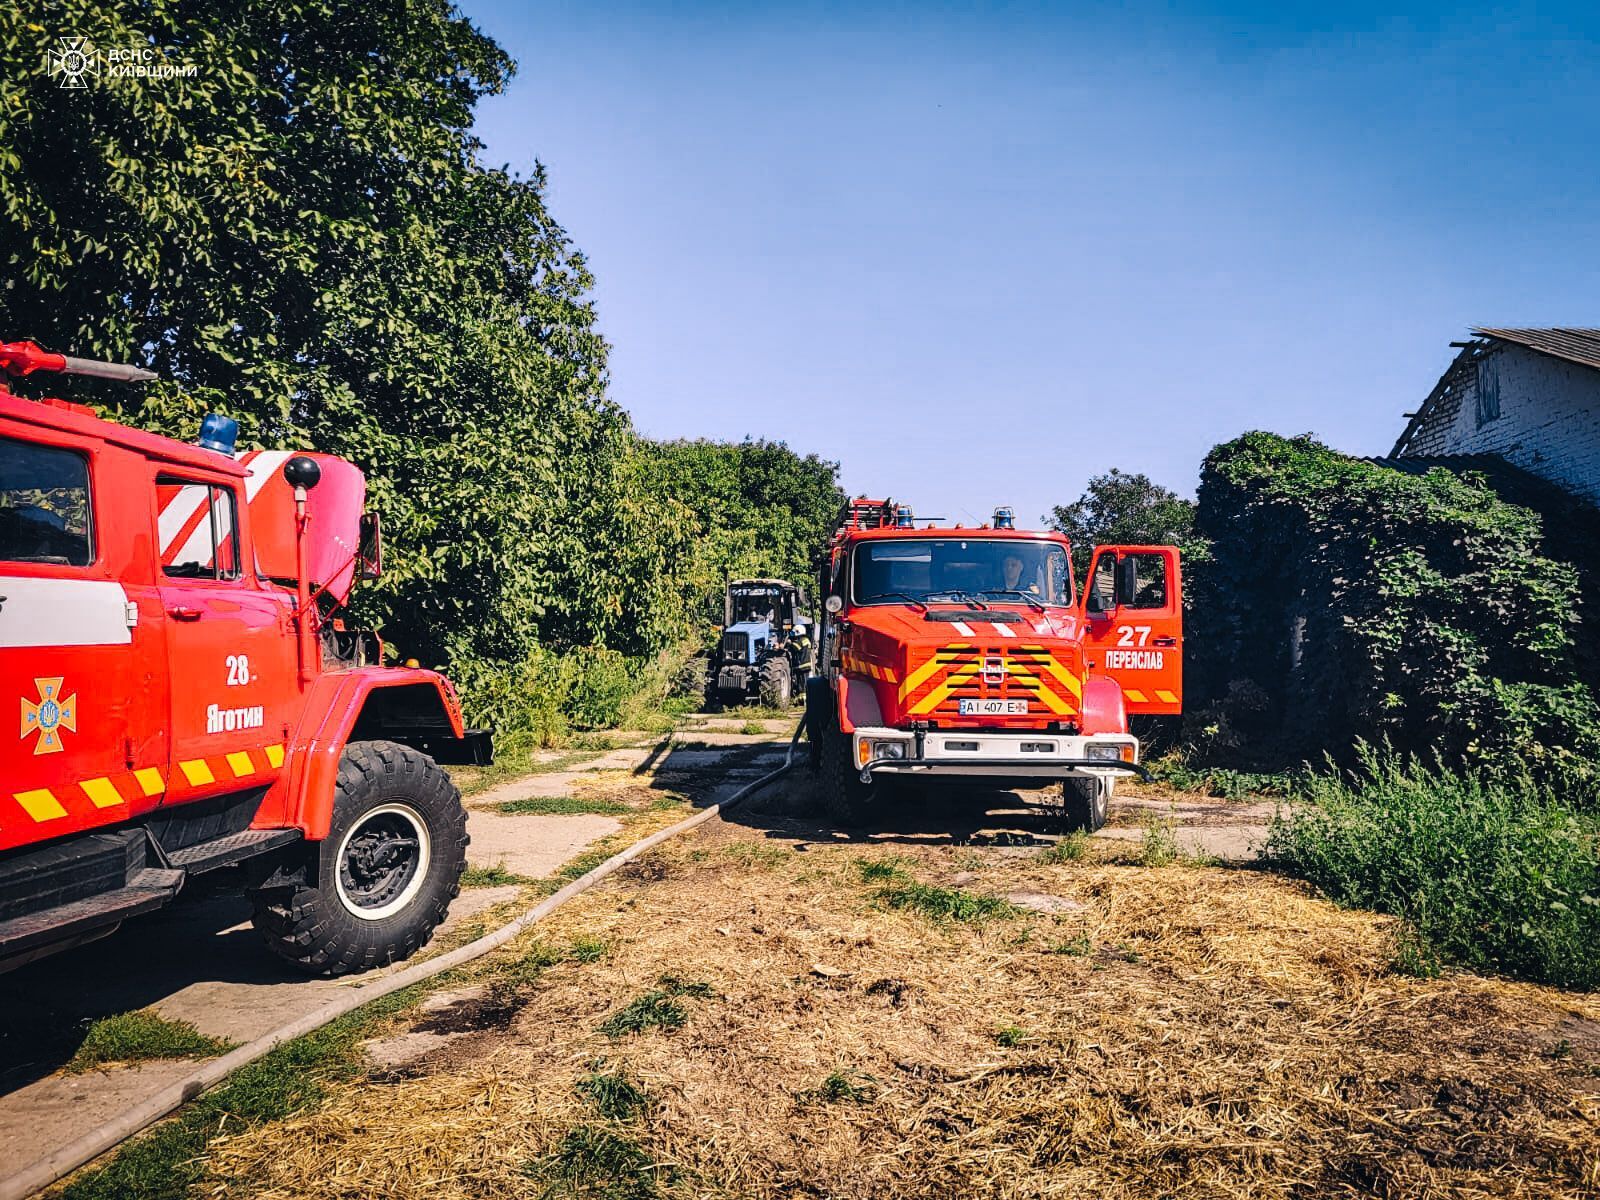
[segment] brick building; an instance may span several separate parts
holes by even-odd
[[[1600,506],[1600,328],[1474,328],[1475,340],[1458,344],[1460,352],[1410,421],[1391,452],[1391,458],[1417,459],[1492,455]]]

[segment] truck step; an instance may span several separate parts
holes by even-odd
[[[185,878],[185,871],[172,869],[146,868],[134,873],[125,886],[6,921],[0,922],[0,957],[11,957],[45,944],[71,940],[100,927],[115,925],[123,920],[161,907],[176,895]]]
[[[133,828],[80,836],[14,852],[0,859],[0,923],[32,913],[58,908],[62,905],[127,886],[134,873],[146,866],[146,836],[142,829]]]
[[[203,842],[168,853],[167,860],[172,867],[182,869],[191,875],[232,865],[272,849],[299,841],[302,835],[298,829],[277,829],[255,830],[251,829]]]

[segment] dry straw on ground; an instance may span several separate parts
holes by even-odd
[[[339,1091],[320,1110],[211,1146],[216,1190],[255,1197],[414,1198],[564,1196],[1072,1197],[1591,1196],[1600,1190],[1600,1000],[1462,974],[1422,981],[1393,974],[1391,932],[1383,918],[1341,911],[1266,873],[1187,866],[1146,869],[1097,860],[1045,865],[1013,852],[898,847],[911,877],[996,894],[1027,889],[1083,905],[966,925],[885,908],[855,860],[887,858],[890,847],[814,847],[801,851],[747,829],[713,826],[562,911],[539,935],[546,942],[601,936],[614,947],[602,961],[555,965],[524,990],[505,1027],[472,1033],[409,1069]],[[599,1025],[667,977],[679,991],[684,1026],[608,1038]],[[575,1085],[594,1072],[621,1072],[651,1097],[642,1116],[608,1122]],[[555,1167],[561,1148],[638,1147],[618,1174],[573,1185]]]

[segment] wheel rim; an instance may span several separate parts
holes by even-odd
[[[431,859],[431,840],[424,820],[416,810],[405,804],[391,803],[367,811],[345,834],[340,843],[337,859],[337,893],[344,908],[358,919],[373,921],[384,919],[405,908],[422,889]]]

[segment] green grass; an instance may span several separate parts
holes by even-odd
[[[798,1093],[796,1098],[801,1103],[870,1103],[876,1094],[875,1079],[860,1072],[848,1072],[842,1069],[835,1069],[818,1086]]]
[[[1071,956],[1086,956],[1092,951],[1092,942],[1086,933],[1080,933],[1067,940],[1050,946],[1050,953]]]
[[[1137,860],[1141,866],[1156,868],[1168,866],[1180,860],[1182,856],[1176,838],[1173,822],[1151,821],[1145,824]]]
[[[1020,910],[1002,898],[968,892],[961,889],[944,888],[906,879],[880,889],[875,893],[880,902],[892,909],[915,912],[931,920],[941,923],[951,921],[974,923],[1017,916]]]
[[[167,1019],[149,1008],[100,1018],[89,1024],[82,1043],[64,1068],[69,1073],[79,1073],[110,1063],[211,1057],[233,1049],[236,1043],[201,1034],[192,1023]]]
[[[588,1200],[651,1200],[660,1195],[660,1180],[664,1177],[670,1181],[670,1170],[655,1162],[635,1141],[603,1127],[585,1124],[571,1130],[551,1153],[526,1165],[524,1174],[547,1185],[538,1195],[545,1198],[570,1197]]]
[[[644,1114],[649,1109],[651,1102],[648,1093],[632,1081],[619,1069],[609,1070],[597,1070],[579,1079],[575,1085],[577,1090],[595,1109],[598,1114],[606,1120],[624,1123]]]
[[[997,1029],[994,1034],[995,1040],[1001,1047],[1014,1048],[1027,1044],[1031,1039],[1031,1035],[1022,1027],[1015,1025],[1007,1025]]]
[[[906,872],[907,860],[894,856],[878,859],[855,859],[854,864],[861,880],[865,882],[881,882],[891,880],[901,880],[910,878]]]
[[[511,885],[522,885],[536,882],[530,878],[511,872],[501,862],[489,867],[467,867],[461,878],[461,887],[466,888],[482,888]]]
[[[673,975],[664,975],[659,978],[657,987],[637,997],[600,1024],[598,1031],[614,1039],[656,1028],[670,1032],[682,1027],[688,1021],[688,1012],[679,1001],[679,997],[709,998],[716,995],[710,985],[700,982],[686,982]]]
[[[754,720],[747,720],[740,726],[740,733],[746,735],[763,735],[767,733],[766,727],[762,722]]]
[[[379,1020],[412,1007],[423,992],[420,985],[383,997],[323,1028],[280,1047],[234,1074],[223,1086],[196,1099],[175,1118],[123,1146],[108,1163],[79,1175],[60,1194],[61,1200],[185,1200],[205,1175],[204,1151],[211,1138],[287,1117],[321,1102],[330,1083],[356,1078],[364,1067],[360,1043]]]
[[[1082,830],[1077,830],[1039,852],[1036,861],[1049,864],[1057,864],[1082,860],[1087,855],[1089,848],[1088,834]]]
[[[1395,914],[1408,922],[1397,940],[1396,967],[1414,974],[1434,973],[1441,962],[1584,990],[1600,987],[1600,815],[1574,809],[1555,787],[1524,777],[1473,776],[1426,768],[1366,749],[1357,777],[1325,772],[1308,779],[1304,803],[1274,822],[1267,845],[1268,864],[1309,881],[1337,903]]]
[[[1241,771],[1225,767],[1192,765],[1176,752],[1146,763],[1154,779],[1181,791],[1192,792],[1232,801],[1240,801],[1253,796],[1291,796],[1297,792],[1298,777],[1290,773],[1266,773]]]
[[[613,800],[575,796],[535,796],[502,802],[493,806],[494,810],[507,815],[559,815],[582,814],[615,815],[626,814],[634,811],[629,805]]]

